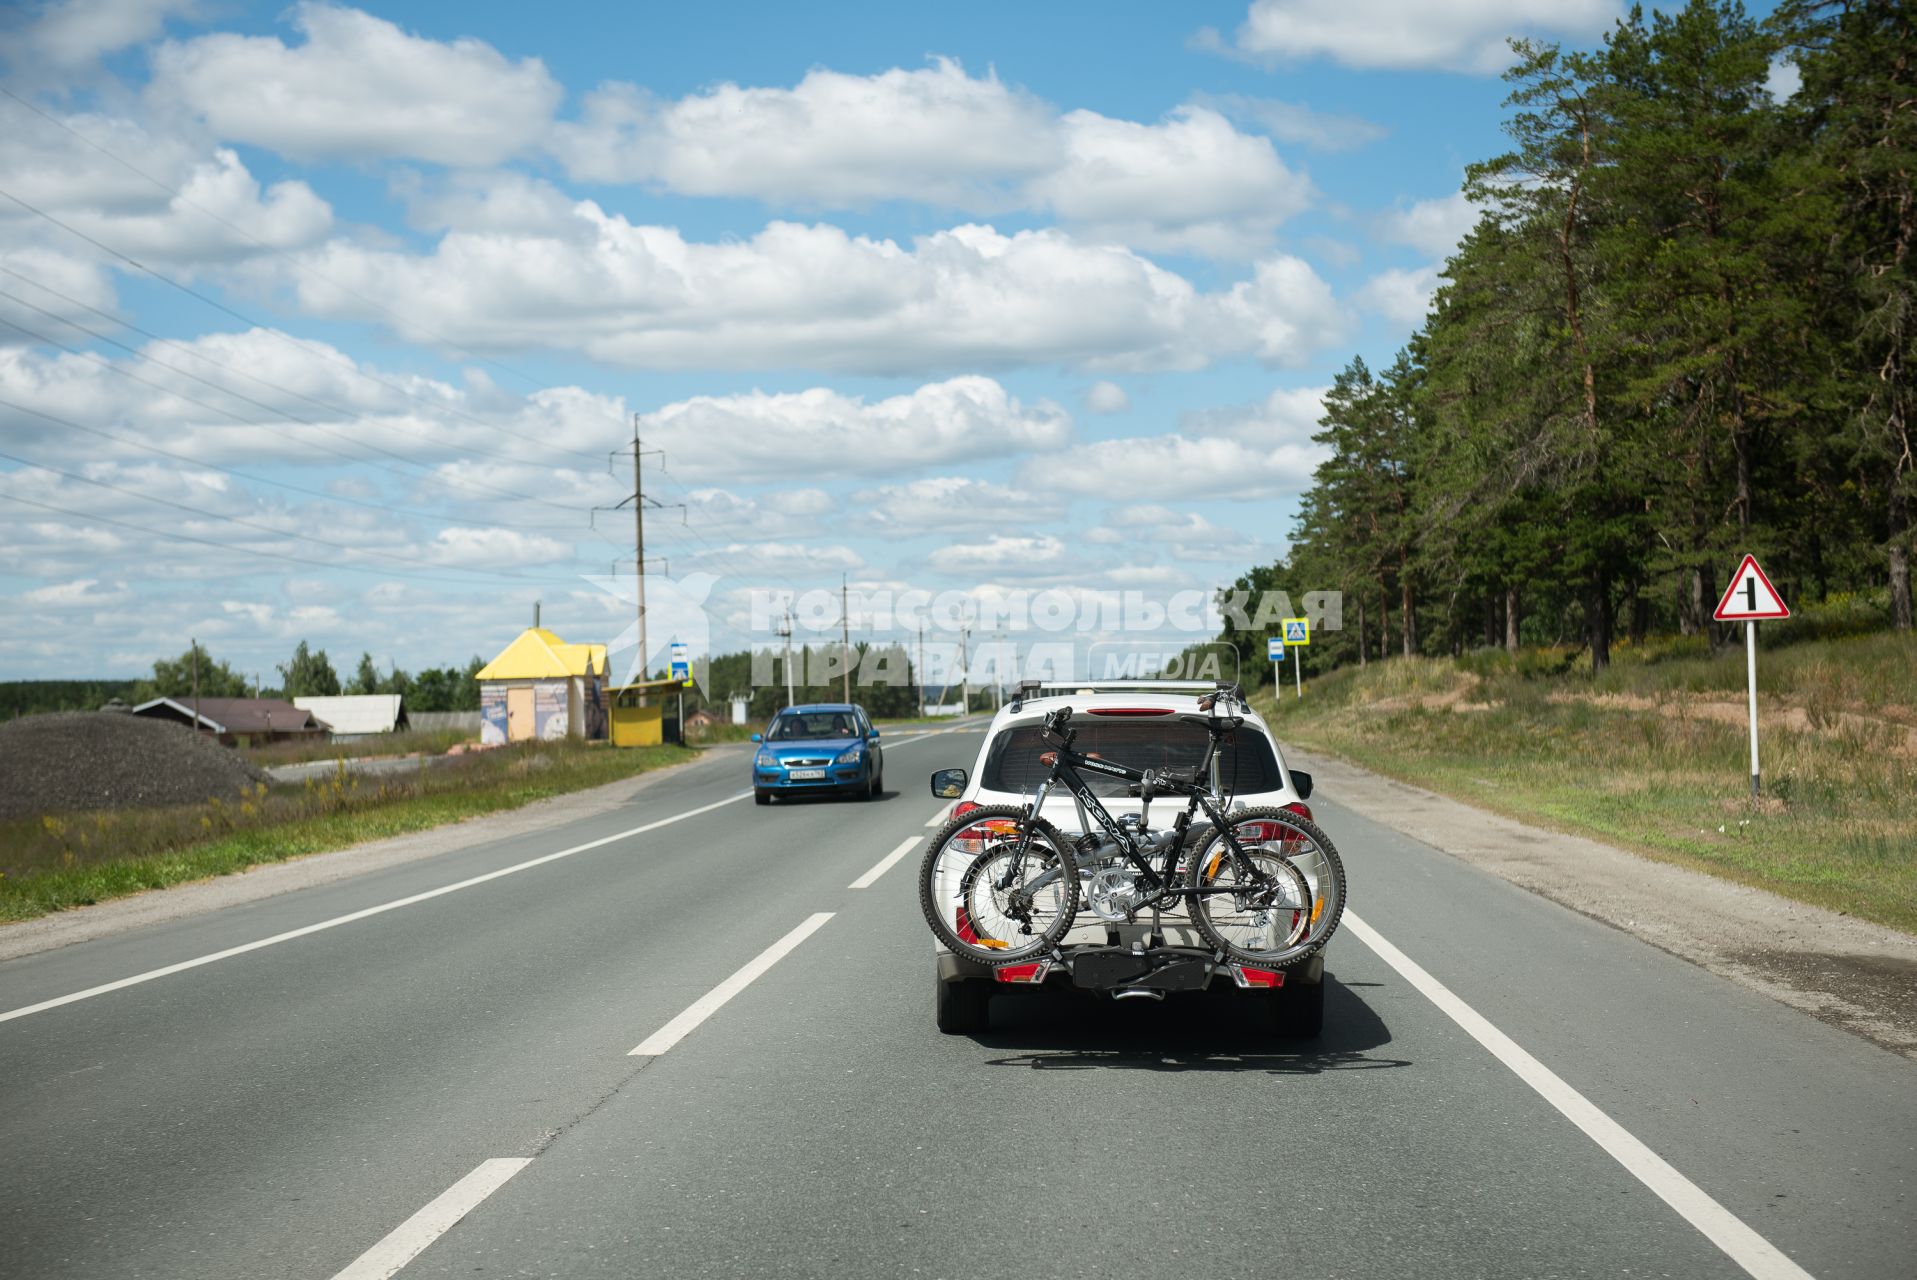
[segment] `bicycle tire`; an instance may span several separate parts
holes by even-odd
[[[1056,948],[1073,925],[1078,907],[1079,874],[1070,843],[1048,821],[1029,818],[1023,806],[1003,805],[978,808],[950,821],[931,838],[920,867],[919,884],[921,908],[928,924],[940,942],[956,954],[988,967],[1001,967],[1044,957]],[[995,821],[1015,824],[1009,835],[1017,835],[1027,823],[1033,828],[1029,855],[1040,859],[1039,867],[1056,860],[1058,866],[1056,902],[1047,908],[1050,919],[1021,942],[981,935],[970,926],[970,910],[962,920],[957,909],[970,906],[979,873],[995,854],[1003,854],[1005,838],[983,846],[975,853],[947,847],[965,831]],[[981,941],[1006,945],[984,946]]]
[[[1345,906],[1346,879],[1342,861],[1327,835],[1311,821],[1288,809],[1265,807],[1233,812],[1227,825],[1234,829],[1249,823],[1273,823],[1296,832],[1310,848],[1276,855],[1308,883],[1312,916],[1306,933],[1296,941],[1271,949],[1248,949],[1224,934],[1214,923],[1211,903],[1227,895],[1195,895],[1190,900],[1189,918],[1208,943],[1235,962],[1262,967],[1277,967],[1303,961],[1322,949],[1336,930]],[[1193,887],[1202,887],[1207,877],[1218,875],[1220,869],[1211,856],[1226,849],[1216,829],[1192,859],[1187,882]],[[1269,847],[1270,840],[1248,841],[1239,842]],[[1309,870],[1297,864],[1303,858],[1313,863]]]

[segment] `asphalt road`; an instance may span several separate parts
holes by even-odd
[[[0,1276],[335,1277],[402,1276],[1067,1276],[1908,1277],[1917,1273],[1917,1066],[1313,797],[1346,858],[1357,922],[1332,943],[1326,1035],[1305,1047],[1259,1039],[1236,993],[1141,1007],[1019,993],[998,998],[989,1035],[946,1038],[932,1028],[931,944],[913,895],[914,849],[864,889],[849,888],[907,840],[920,841],[938,805],[923,789],[931,768],[972,762],[975,731],[893,740],[882,801],[752,805],[737,752],[700,763],[621,810],[275,898],[0,963]]]

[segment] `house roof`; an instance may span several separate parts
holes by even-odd
[[[349,735],[393,732],[403,717],[401,696],[396,694],[305,696],[293,698],[294,705],[309,712],[335,734]]]
[[[607,668],[606,646],[602,644],[573,644],[565,642],[547,628],[528,628],[476,674],[479,680],[540,679],[605,673]]]
[[[266,698],[221,698],[205,697],[197,701],[200,724],[219,733],[246,734],[272,732],[318,732],[320,727],[308,712],[282,699]],[[180,719],[191,724],[194,716],[193,699],[156,698],[132,708],[134,714]]]

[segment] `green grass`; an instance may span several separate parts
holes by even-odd
[[[1522,820],[1595,837],[1658,858],[1917,933],[1917,685],[1917,636],[1878,633],[1802,642],[1759,652],[1759,679],[1764,801],[1754,810],[1750,801],[1744,655],[1740,645],[1711,657],[1705,641],[1672,639],[1620,651],[1614,666],[1595,680],[1551,651],[1470,655],[1461,660],[1399,659],[1308,680],[1305,702],[1261,703],[1281,738]]]
[[[365,778],[341,772],[300,785],[256,787],[239,801],[150,809],[73,814],[0,823],[0,920],[19,920],[142,891],[222,875],[259,865],[517,808],[541,799],[608,783],[695,757],[688,751],[672,746],[623,750],[574,742],[522,744],[489,751],[402,777]]]

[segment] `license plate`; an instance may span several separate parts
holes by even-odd
[[[827,772],[822,769],[793,769],[788,771],[788,777],[793,780],[821,780],[825,778]]]

